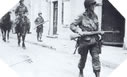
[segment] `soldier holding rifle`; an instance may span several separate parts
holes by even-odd
[[[100,4],[97,4],[95,0],[85,0],[84,4],[86,11],[82,14],[76,19],[75,20],[70,26],[70,28],[73,32],[78,34],[81,37],[78,37],[78,46],[77,44],[78,48],[78,52],[81,56],[78,67],[79,67],[79,77],[84,77],[83,73],[83,69],[84,69],[87,57],[88,52],[90,52],[91,58],[92,56],[92,60],[93,72],[94,72],[96,77],[100,77],[101,66],[100,63],[99,55],[101,52],[101,47],[99,35],[101,35],[105,32],[98,31],[98,18],[94,11],[94,8]],[[79,28],[82,30],[77,29]]]
[[[38,13],[38,16],[35,21],[36,26],[37,38],[37,39],[40,43],[42,40],[41,41],[42,38],[43,28],[44,20],[42,16],[42,13]]]

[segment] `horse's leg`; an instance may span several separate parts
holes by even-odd
[[[3,30],[1,29],[2,37],[3,35]]]
[[[5,42],[6,40],[7,30],[5,30]]]
[[[4,30],[3,33],[3,39],[5,43],[6,41],[6,30]]]
[[[4,32],[1,28],[2,38],[4,41]]]
[[[9,40],[9,32],[11,31],[7,30],[7,40]]]
[[[19,33],[17,33],[18,42],[18,46],[20,46],[21,38],[21,34]]]
[[[25,44],[25,38],[26,34],[23,34],[22,37],[22,47],[25,48],[26,47]]]

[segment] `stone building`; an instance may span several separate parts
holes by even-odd
[[[25,0],[25,3],[29,9],[29,17],[31,21],[31,31],[35,32],[33,28],[35,27],[34,21],[36,18],[39,12],[42,12],[42,15],[44,18],[46,22],[48,20],[50,22],[45,23],[44,26],[44,34],[49,36],[52,37],[56,36],[58,37],[60,36],[64,38],[69,37],[69,36],[71,33],[71,31],[69,29],[69,24],[79,15],[85,11],[83,3],[84,3],[84,0],[50,0]],[[125,19],[111,3],[107,0],[96,0],[97,2],[103,4],[103,5],[96,8],[95,11],[98,16],[99,22],[99,29],[102,30],[120,31],[120,33],[105,33],[104,36],[104,43],[107,45],[112,45],[123,46],[125,34],[127,30],[125,30]]]

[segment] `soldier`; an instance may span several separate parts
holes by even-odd
[[[43,29],[44,20],[42,16],[42,13],[38,13],[38,17],[36,18],[35,23],[37,26],[36,27],[37,37],[37,41],[41,42],[42,40],[41,41],[42,37]]]
[[[24,0],[21,0],[19,1],[20,5],[16,8],[15,12],[16,16],[26,16],[24,15],[28,13],[28,9],[27,8],[24,4]]]
[[[87,57],[88,52],[90,52],[91,58],[92,56],[92,60],[93,72],[94,72],[96,77],[100,77],[100,73],[101,67],[100,62],[99,55],[101,52],[101,47],[99,35],[101,35],[104,33],[100,31],[98,31],[98,18],[94,11],[95,6],[97,6],[100,4],[97,4],[95,0],[85,0],[84,2],[84,6],[86,11],[82,14],[76,19],[75,20],[70,26],[70,29],[75,33],[79,34],[80,36],[80,38],[78,38],[78,52],[80,55],[81,56],[78,67],[79,67],[79,77],[84,77],[83,73],[83,69],[84,69]]]
[[[28,15],[28,10],[27,7],[24,5],[24,0],[21,0],[19,1],[20,5],[16,8],[16,10],[15,10],[15,14],[18,17],[16,18],[16,24],[18,24],[19,21],[20,21],[20,19],[22,19],[22,18],[26,18],[28,24],[27,26],[28,26],[28,31],[27,31],[28,33],[32,33],[29,31],[30,30],[30,22],[27,16]],[[24,22],[26,22],[24,21]],[[24,19],[25,20],[25,19]]]

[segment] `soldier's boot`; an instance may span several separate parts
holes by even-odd
[[[5,43],[6,41],[6,35],[2,35],[2,38]]]
[[[80,77],[84,77],[83,73],[83,69],[80,69],[79,76]]]
[[[37,39],[38,43],[40,41],[38,37]]]
[[[33,33],[29,31],[26,33],[31,34]]]
[[[40,35],[40,42],[42,42],[42,35]]]
[[[7,39],[3,38],[3,41],[6,42],[6,40]]]
[[[84,77],[84,75],[83,74],[79,74],[79,77]]]
[[[39,42],[42,42],[42,34],[40,32],[38,38],[39,38]]]
[[[94,71],[96,77],[100,77],[100,72],[98,71]]]
[[[30,32],[29,28],[27,32],[29,34],[31,34],[33,32]]]

